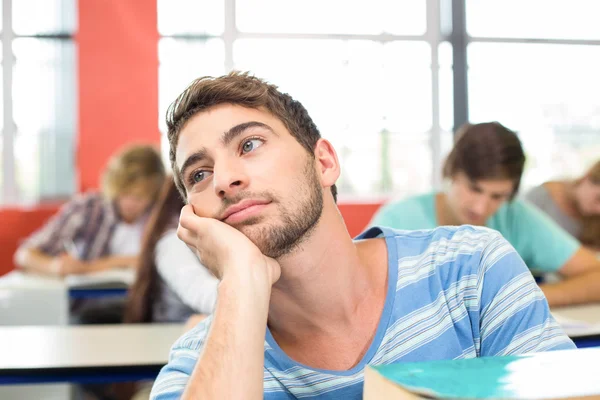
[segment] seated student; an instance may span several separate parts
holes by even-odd
[[[468,224],[488,227],[499,231],[514,247],[530,268],[547,272],[559,272],[565,279],[558,283],[542,285],[542,289],[551,306],[600,301],[600,262],[591,251],[582,247],[580,243],[534,206],[514,198],[519,188],[525,157],[520,141],[515,133],[496,122],[464,126],[459,134],[454,147],[447,159],[443,171],[444,177],[450,180],[448,189],[444,192],[424,194],[385,205],[374,216],[371,225],[381,225],[399,229],[430,229],[438,226]]]
[[[336,204],[336,182],[341,170],[336,153],[329,141],[324,140],[304,107],[275,86],[249,75],[234,72],[219,78],[204,77],[193,82],[171,106],[167,116],[170,157],[177,186],[188,204],[182,210],[178,236],[196,251],[202,262],[220,278],[215,313],[182,337],[173,347],[168,363],[158,375],[151,399],[201,398],[214,399],[362,398],[363,372],[366,365],[425,360],[462,358],[574,348],[552,317],[545,299],[518,254],[498,233],[484,228],[452,227],[420,232],[400,232],[375,226],[352,241]]]
[[[126,148],[111,158],[103,174],[102,193],[90,192],[78,195],[62,207],[59,212],[21,245],[15,254],[14,263],[22,268],[40,273],[62,276],[72,274],[78,274],[132,266],[136,264],[148,211],[154,202],[165,176],[165,169],[159,153],[154,147],[141,145]]]
[[[193,252],[177,237],[176,230],[180,213],[184,204],[172,178],[167,178],[151,215],[145,232],[136,279],[129,292],[129,300],[124,322],[133,323],[162,322],[185,322],[194,314],[211,314],[216,301],[218,280],[199,261]]]
[[[595,248],[600,250],[600,160],[583,176],[573,181],[555,181],[547,182],[540,186],[534,188],[525,195],[526,199],[543,211],[565,230],[578,239],[585,245]]]
[[[168,176],[151,214],[144,235],[136,279],[129,292],[128,301],[124,319],[126,323],[186,323],[184,331],[190,330],[212,312],[216,300],[218,280],[203,266],[187,245],[177,238],[176,231],[180,212],[184,204],[172,178]],[[143,384],[135,395],[134,399],[149,399],[151,386]]]

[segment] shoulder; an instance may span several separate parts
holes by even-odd
[[[398,250],[399,263],[407,262],[412,265],[415,263],[420,264],[430,264],[434,267],[459,260],[463,263],[475,266],[480,262],[491,249],[505,253],[514,251],[511,245],[504,239],[500,233],[492,229],[467,225],[460,226],[443,226],[427,230],[402,231],[384,228],[380,228],[387,239],[395,241],[395,245]]]
[[[162,246],[166,247],[172,245],[176,245],[180,243],[184,244],[183,243],[177,236],[177,230],[175,229],[169,229],[163,233],[160,237],[157,243],[157,246]]]
[[[93,192],[88,192],[84,193],[80,193],[76,194],[68,201],[61,206],[59,212],[62,217],[73,218],[80,216],[83,218],[85,214],[90,212],[93,210],[101,210],[108,209],[110,205],[99,193]]]
[[[525,226],[525,222],[537,224],[544,224],[551,219],[536,205],[530,202],[519,199],[514,199],[502,207],[498,215],[499,217],[508,218],[518,223],[519,226]],[[528,229],[532,227],[529,225]]]
[[[190,263],[194,265],[201,263],[183,241],[178,238],[176,229],[170,229],[163,234],[157,242],[155,251],[156,263],[160,273],[163,267],[171,269],[173,263],[177,262],[186,265]]]
[[[97,212],[106,213],[113,213],[113,207],[111,202],[104,197],[101,193],[93,191],[81,193],[74,196],[64,207],[66,209],[72,211],[78,211],[84,213],[88,212],[99,213]]]
[[[83,204],[96,205],[105,205],[110,203],[102,194],[96,191],[88,191],[88,192],[77,194],[72,200]]]
[[[475,242],[484,244],[502,237],[498,231],[484,227],[468,225],[463,225],[459,226],[441,226],[433,229],[413,230],[401,230],[385,228],[380,228],[384,237],[392,238],[400,242],[420,242],[428,246],[439,246],[443,244],[455,246],[465,246]]]
[[[523,199],[536,205],[539,206],[545,203],[550,199],[550,195],[547,189],[542,185],[534,187],[529,190],[523,195]]]
[[[157,255],[167,253],[177,258],[187,258],[188,255],[195,257],[192,251],[177,235],[177,229],[169,229],[161,236],[157,242],[156,247]]]

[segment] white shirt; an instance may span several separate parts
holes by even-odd
[[[172,291],[176,293],[184,303],[198,313],[209,314],[213,311],[216,301],[218,280],[207,268],[202,265],[194,253],[176,235],[175,229],[166,232],[157,243],[155,253],[155,261],[158,273]]]
[[[121,222],[117,223],[115,227],[109,243],[109,254],[112,256],[137,256],[141,249],[141,244],[146,218],[140,218],[140,220],[132,224]]]

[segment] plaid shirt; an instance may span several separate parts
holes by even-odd
[[[20,248],[35,248],[48,255],[55,256],[66,251],[65,246],[66,242],[74,241],[82,245],[79,249],[79,255],[82,260],[91,260],[100,258],[109,254],[109,242],[118,220],[113,204],[105,199],[100,193],[91,192],[78,195],[69,202],[62,206],[58,213],[49,219],[47,223],[24,241]]]

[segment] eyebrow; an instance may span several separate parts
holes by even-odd
[[[198,162],[202,161],[207,158],[207,153],[205,149],[202,149],[196,152],[195,152],[186,159],[182,166],[180,170],[180,178],[183,178],[187,169],[188,169]]]
[[[235,126],[223,133],[220,140],[223,145],[227,146],[237,137],[247,130],[253,128],[262,128],[267,130],[274,134],[276,134],[271,127],[261,122],[255,121],[249,121]],[[181,179],[185,174],[186,170],[190,168],[193,165],[208,158],[207,152],[205,148],[202,148],[195,152],[185,160],[180,170]]]
[[[240,135],[245,131],[252,128],[262,128],[271,132],[274,133],[273,129],[269,126],[261,122],[255,121],[251,121],[242,123],[231,128],[228,131],[224,132],[221,138],[221,142],[224,146],[228,146],[236,137]]]

